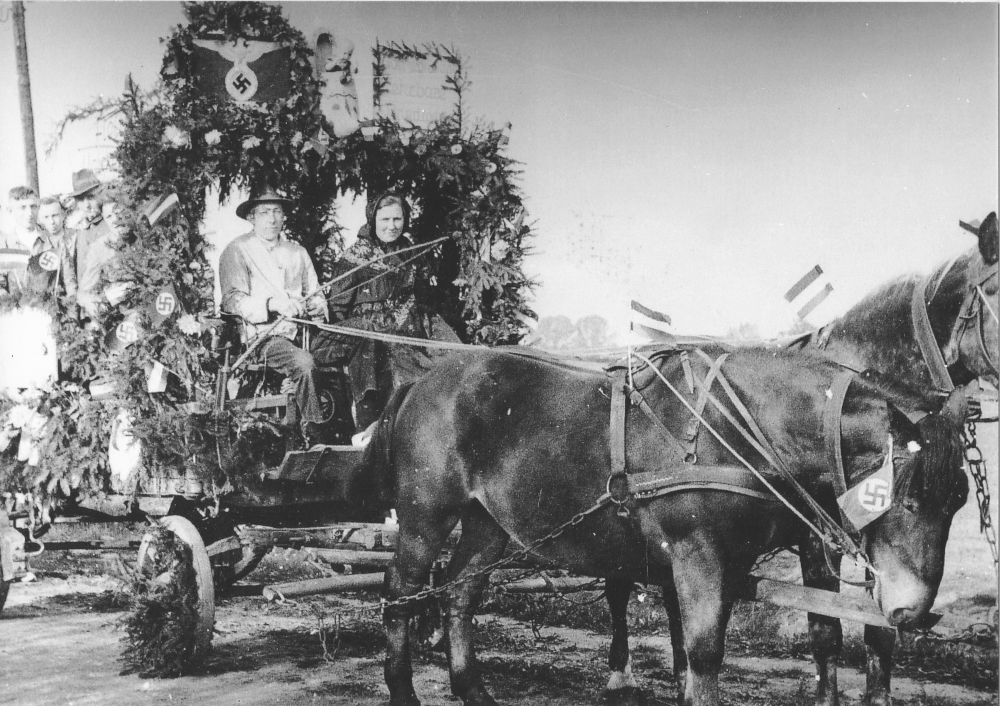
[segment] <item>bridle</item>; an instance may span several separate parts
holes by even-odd
[[[985,317],[987,313],[996,320],[997,316],[984,290],[985,285],[998,276],[998,266],[996,262],[987,265],[984,261],[974,279],[975,285],[969,289],[962,303],[945,348],[947,357],[939,347],[930,324],[928,307],[937,292],[935,288],[929,299],[925,293],[935,276],[922,279],[914,289],[911,305],[911,316],[915,337],[925,364],[929,371],[935,388],[949,394],[955,390],[955,385],[947,368],[960,361],[962,340],[970,328],[975,334],[978,351],[995,376],[1000,374],[997,363],[990,355],[985,339],[984,331]],[[939,276],[938,283],[942,280],[954,264],[953,261]]]

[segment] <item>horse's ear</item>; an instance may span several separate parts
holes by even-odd
[[[998,238],[998,228],[996,212],[991,212],[984,220],[978,229],[979,249],[982,256],[985,262],[990,265],[995,264],[998,260],[998,248],[1000,248],[1000,238]]]

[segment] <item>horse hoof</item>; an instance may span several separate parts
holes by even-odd
[[[395,696],[391,697],[388,703],[388,706],[421,706],[421,703],[414,693],[411,693],[406,695],[397,697]]]
[[[470,688],[462,698],[464,706],[499,706],[498,702],[496,702],[483,685],[479,684]]]

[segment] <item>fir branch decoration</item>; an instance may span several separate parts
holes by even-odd
[[[370,142],[359,133],[329,139],[325,152],[308,148],[324,124],[319,108],[320,84],[314,73],[314,53],[302,33],[289,24],[280,6],[251,2],[184,3],[185,22],[168,35],[158,84],[144,91],[129,79],[118,102],[99,101],[69,114],[68,123],[85,114],[115,114],[123,123],[113,159],[121,178],[117,196],[124,235],[117,266],[108,280],[129,285],[124,301],[106,311],[99,330],[81,330],[65,301],[56,306],[56,331],[63,380],[32,403],[48,417],[37,466],[17,459],[16,437],[0,455],[0,491],[30,491],[41,497],[113,493],[107,446],[114,418],[124,408],[143,444],[143,469],[134,490],[150,477],[179,477],[197,480],[207,496],[241,487],[240,474],[249,475],[234,459],[273,457],[246,449],[258,443],[270,450],[277,433],[259,414],[211,410],[219,360],[207,322],[214,314],[214,273],[209,269],[202,231],[207,190],[217,190],[222,198],[266,180],[285,191],[294,204],[286,222],[286,233],[309,250],[324,280],[343,251],[343,229],[333,205],[338,194],[365,198],[392,189],[415,206],[410,236],[418,245],[449,234],[452,238],[419,261],[415,294],[420,307],[443,316],[464,341],[490,345],[517,343],[523,333],[522,316],[534,316],[527,299],[532,283],[521,269],[533,228],[526,222],[519,184],[520,165],[507,156],[505,131],[484,123],[466,124],[462,111],[463,92],[471,85],[461,56],[454,49],[435,43],[376,42],[373,51],[376,106],[388,87],[387,58],[448,65],[443,88],[457,95],[456,109],[424,128],[381,114],[374,120],[380,132]],[[195,38],[252,39],[283,44],[290,53],[290,90],[286,97],[262,103],[239,103],[204,93],[198,88]],[[156,327],[148,316],[149,298],[167,284],[173,287],[181,308]],[[156,194],[177,194],[180,211],[151,225],[139,215],[145,202]],[[155,360],[170,371],[166,392],[149,394],[146,373]],[[129,317],[144,333],[124,350],[113,341],[116,328]],[[111,403],[93,400],[87,390],[99,379],[113,383],[118,395]],[[0,399],[0,430],[16,404]]]
[[[167,529],[159,527],[151,530],[157,550],[156,555],[142,573],[136,572],[128,589],[129,609],[120,622],[123,633],[121,638],[123,674],[135,673],[144,678],[155,677],[179,677],[188,673],[201,655],[197,654],[198,598],[191,548]]]

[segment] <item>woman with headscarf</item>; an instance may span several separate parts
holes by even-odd
[[[417,263],[422,259],[414,252],[394,253],[413,244],[409,239],[410,208],[405,199],[390,192],[370,201],[366,210],[366,223],[359,231],[357,240],[345,253],[334,274],[345,273],[361,265],[365,266],[341,280],[331,290],[328,300],[331,322],[354,328],[406,336],[458,342],[458,337],[439,317],[424,310],[416,301]],[[431,357],[425,349],[401,345],[391,345],[368,339],[355,338],[350,341],[346,365],[355,407],[355,424],[360,431],[377,419],[392,389],[415,379],[427,369]]]

